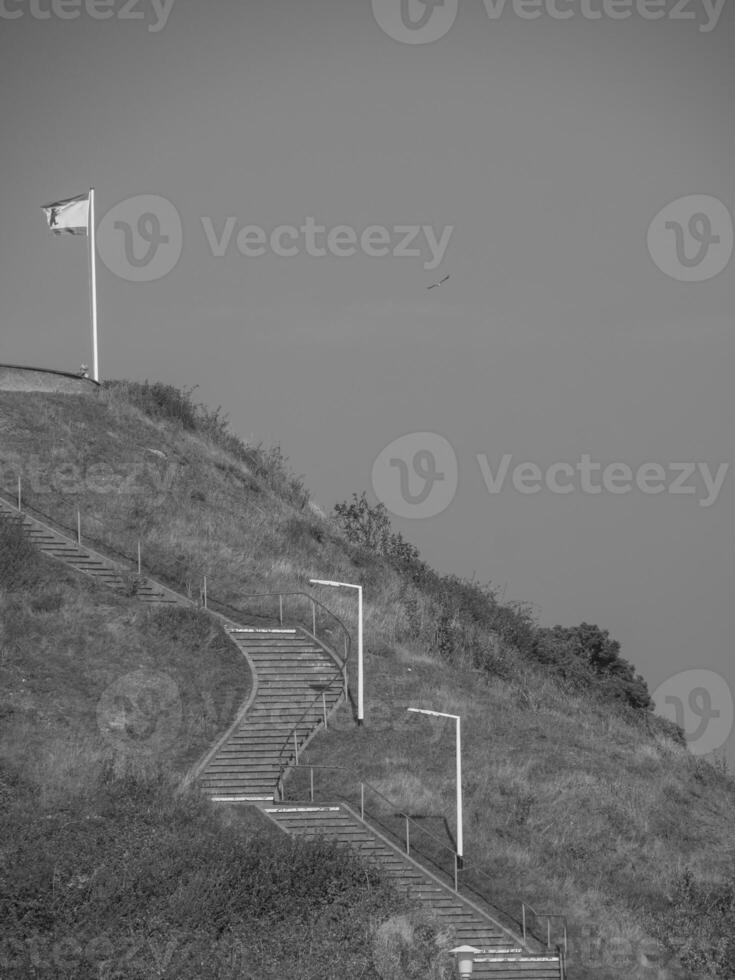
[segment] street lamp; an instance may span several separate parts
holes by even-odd
[[[472,976],[474,961],[474,956],[479,954],[483,951],[468,945],[464,945],[451,950],[450,953],[456,955],[459,975],[463,980]]]
[[[483,951],[468,945],[464,945],[451,950],[450,953],[456,956],[459,975],[464,980],[471,977],[473,970],[473,957]]]
[[[461,747],[460,716],[427,709],[413,708],[408,708],[407,712],[419,713],[434,716],[449,718],[455,720],[456,724],[456,796],[457,818],[457,840],[456,849],[458,870],[461,870],[463,865],[463,828],[462,805],[462,781],[461,758]]]
[[[356,589],[358,593],[358,711],[357,724],[359,728],[363,725],[364,715],[363,690],[363,593],[361,585],[324,580],[309,579],[310,584],[339,588],[347,588]]]

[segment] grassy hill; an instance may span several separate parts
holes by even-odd
[[[362,778],[450,844],[454,810],[454,749],[452,729],[406,713],[410,705],[462,715],[465,810],[465,854],[482,892],[512,919],[519,919],[521,899],[543,912],[564,912],[570,925],[570,979],[735,976],[735,837],[731,828],[735,786],[729,775],[688,754],[680,731],[650,714],[640,683],[620,658],[604,670],[584,662],[539,628],[522,607],[501,603],[490,589],[433,573],[399,536],[356,542],[345,522],[324,516],[277,451],[242,444],[219,412],[195,406],[190,395],[161,385],[109,384],[96,398],[0,392],[2,486],[12,494],[21,473],[23,498],[34,510],[75,531],[80,512],[83,538],[134,559],[140,541],[145,570],[196,598],[205,575],[213,608],[258,611],[248,593],[307,590],[310,577],[362,582],[365,587],[365,728],[357,730],[349,705],[313,743],[307,761],[329,768],[317,770],[318,791],[352,794]],[[166,834],[167,863],[153,881],[132,877],[157,912],[158,933],[194,928],[190,918],[167,919],[160,898],[186,867],[190,901],[198,892],[225,895],[200,937],[234,935],[234,922],[254,920],[243,895],[212,856],[211,834],[223,835],[242,860],[266,831],[249,820],[221,823],[200,802],[172,799],[169,784],[225,729],[250,682],[222,632],[203,612],[141,610],[133,598],[115,597],[38,560],[29,573],[0,580],[3,801],[15,837],[29,814],[104,810],[109,839],[125,853],[125,826],[153,812]],[[356,910],[353,971],[370,977],[370,922],[397,909],[396,899],[377,877],[367,896],[353,885],[358,871],[342,856],[333,867],[345,869],[341,891]],[[120,681],[152,684],[167,709],[147,753],[114,722]],[[339,943],[320,912],[306,908],[293,934]],[[257,976],[328,976],[323,960],[284,974],[262,954]],[[320,596],[346,623],[354,624],[354,598],[332,591]],[[47,837],[34,816],[33,848]],[[200,976],[229,976],[222,961]],[[127,799],[125,825],[114,816],[121,797]],[[286,786],[292,796],[304,790],[298,774]],[[4,878],[7,895],[21,881]]]

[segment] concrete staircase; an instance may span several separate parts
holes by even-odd
[[[262,812],[283,830],[292,835],[328,838],[356,849],[365,857],[375,862],[407,897],[432,911],[444,925],[453,927],[456,937],[456,945],[471,945],[484,951],[476,957],[472,976],[484,980],[562,980],[562,965],[557,952],[532,951],[532,945],[497,922],[487,910],[459,894],[368,824],[345,802],[325,804],[294,804],[260,805]]]
[[[143,602],[147,602],[193,606],[192,600],[148,578],[144,578],[132,584],[130,573],[123,565],[86,547],[64,534],[24,512],[20,513],[8,500],[0,495],[0,519],[18,521],[30,539],[42,552],[50,557],[64,561],[69,566],[94,578],[102,584],[119,592],[133,595]]]
[[[286,833],[325,836],[358,849],[379,864],[411,898],[433,910],[445,922],[456,927],[457,945],[468,944],[486,951],[475,960],[473,976],[485,980],[564,980],[561,958],[522,940],[495,920],[489,912],[460,895],[359,817],[346,803],[304,806],[272,803],[283,765],[294,762],[316,732],[322,729],[346,693],[340,659],[304,629],[245,627],[214,613],[248,662],[254,679],[250,695],[231,726],[192,771],[184,783],[195,782],[216,802],[254,803]],[[95,551],[15,507],[12,502],[0,495],[0,519],[19,520],[32,541],[43,552],[107,586],[145,602],[195,606],[190,599],[147,577],[132,589],[129,568]]]
[[[259,629],[230,627],[227,631],[251,664],[256,686],[252,700],[241,714],[236,724],[214,748],[198,769],[197,775],[203,789],[214,801],[227,802],[273,800],[282,765],[290,763],[306,744],[318,723],[322,725],[344,696],[342,672],[335,658],[308,633],[295,629]]]

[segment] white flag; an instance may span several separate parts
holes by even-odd
[[[86,235],[88,231],[89,203],[89,193],[42,206],[48,222],[49,228],[56,234],[66,233],[80,235]]]

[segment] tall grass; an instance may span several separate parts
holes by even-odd
[[[665,937],[671,952],[707,933],[694,918],[667,917],[681,869],[690,866],[698,892],[707,896],[725,878],[735,878],[735,845],[730,831],[735,793],[730,775],[690,756],[676,727],[630,706],[603,688],[591,669],[569,660],[575,638],[568,633],[551,638],[560,645],[540,648],[529,608],[506,603],[489,587],[407,568],[406,556],[380,554],[346,537],[338,522],[321,517],[290,488],[277,452],[270,470],[216,436],[219,423],[189,427],[171,399],[171,415],[158,415],[136,388],[112,385],[97,400],[0,394],[6,424],[0,443],[11,488],[25,453],[86,473],[91,462],[104,462],[122,478],[142,467],[127,489],[103,490],[88,480],[23,480],[29,503],[72,528],[81,509],[84,533],[133,558],[140,538],[145,569],[195,596],[206,573],[210,596],[253,615],[249,592],[307,590],[310,577],[362,582],[365,587],[365,727],[358,731],[348,706],[339,712],[327,733],[314,740],[309,758],[324,765],[343,765],[356,775],[335,777],[323,792],[343,790],[360,775],[438,827],[445,818],[454,832],[454,732],[408,715],[407,706],[422,706],[461,714],[464,758],[465,848],[468,861],[491,872],[490,899],[517,918],[521,898],[540,909],[566,912],[571,928],[570,980],[610,980],[647,975],[639,959],[651,937]],[[0,595],[2,684],[13,693],[14,759],[44,711],[48,719],[46,742],[64,726],[64,715],[96,722],[88,707],[117,675],[96,676],[95,665],[120,656],[124,672],[164,664],[182,691],[186,726],[199,716],[198,746],[213,736],[203,693],[195,694],[204,663],[197,655],[206,634],[187,621],[169,645],[170,622],[158,632],[141,617],[139,643],[126,642],[126,618],[138,622],[133,604],[105,596],[96,612],[63,581]],[[354,594],[333,590],[316,593],[352,628],[356,614]],[[79,679],[91,688],[83,698],[58,677],[69,673],[69,650],[84,651]],[[167,754],[168,771],[183,771],[185,754]],[[214,644],[209,662],[212,667],[226,654]],[[30,718],[30,730],[15,726],[19,716]],[[677,980],[686,967],[666,965]],[[174,672],[186,661],[186,681]],[[355,660],[349,671],[354,695]]]

